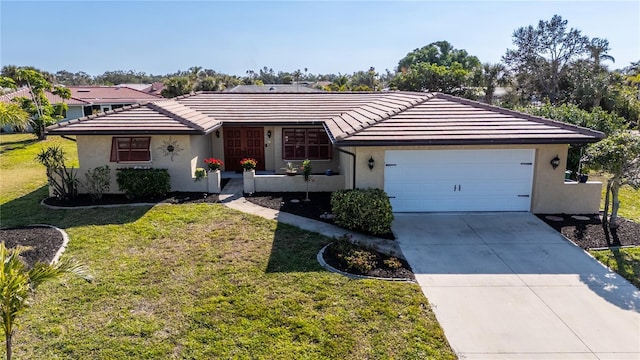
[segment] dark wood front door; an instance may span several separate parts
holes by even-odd
[[[229,171],[236,171],[243,170],[239,162],[244,158],[253,158],[257,160],[256,170],[265,170],[264,147],[264,141],[263,128],[245,127],[224,127],[224,137],[225,169]]]

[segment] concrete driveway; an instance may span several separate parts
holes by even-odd
[[[415,273],[423,292],[428,299],[452,347],[461,359],[640,359],[640,291],[621,277],[606,268],[530,213],[449,213],[445,214],[396,214],[393,229],[402,250]]]

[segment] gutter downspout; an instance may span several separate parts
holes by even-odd
[[[356,156],[355,154],[348,151],[344,150],[339,147],[335,147],[338,151],[352,156],[353,159],[352,164],[353,179],[352,180],[352,188],[355,189],[356,187]]]

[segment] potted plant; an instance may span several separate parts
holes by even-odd
[[[205,178],[206,176],[206,170],[203,168],[196,168],[195,173],[195,181],[199,181]]]
[[[586,183],[588,180],[588,175],[586,174],[580,174],[579,176],[578,174],[578,179],[579,183]]]
[[[252,158],[243,158],[240,162],[241,166],[243,167],[245,171],[254,170],[257,164],[257,160],[256,160]]]
[[[204,160],[205,164],[207,164],[208,170],[209,172],[220,170],[221,166],[225,163],[219,159],[213,158],[209,158]]]
[[[305,159],[302,163],[302,168],[303,172],[304,180],[306,184],[306,194],[305,201],[310,201],[309,196],[308,198],[309,188],[309,183],[311,180],[311,175],[312,171],[311,162],[309,159]]]
[[[287,162],[287,166],[280,169],[285,170],[286,174],[290,176],[293,176],[297,174],[298,168],[294,166],[295,165],[291,162]]]

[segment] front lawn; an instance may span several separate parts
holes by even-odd
[[[47,183],[45,167],[37,163],[35,160],[36,155],[43,149],[52,146],[58,145],[62,147],[68,157],[67,165],[72,166],[78,166],[76,143],[70,140],[64,139],[58,136],[49,136],[47,140],[39,142],[33,134],[6,134],[2,133],[0,136],[0,170],[1,174],[0,189],[0,204],[24,195],[41,187]]]
[[[640,289],[640,248],[635,248],[631,248],[613,249],[596,251],[592,250],[590,252],[595,258],[618,273]]]
[[[160,205],[153,207],[126,207],[106,209],[48,210],[37,203],[46,196],[44,169],[32,161],[32,154],[19,154],[45,146],[38,143],[2,152],[3,180],[11,174],[41,172],[36,181],[28,181],[5,194],[0,202],[2,227],[46,223],[65,228],[71,239],[65,256],[73,256],[88,265],[96,279],[92,285],[72,278],[66,283],[52,283],[41,286],[32,307],[19,318],[19,326],[14,338],[14,354],[17,359],[120,359],[124,358],[145,359],[185,358],[202,359],[228,358],[253,359],[388,359],[452,359],[456,358],[418,285],[367,280],[352,280],[323,270],[316,260],[316,254],[330,239],[283,224],[238,212],[219,204]]]

